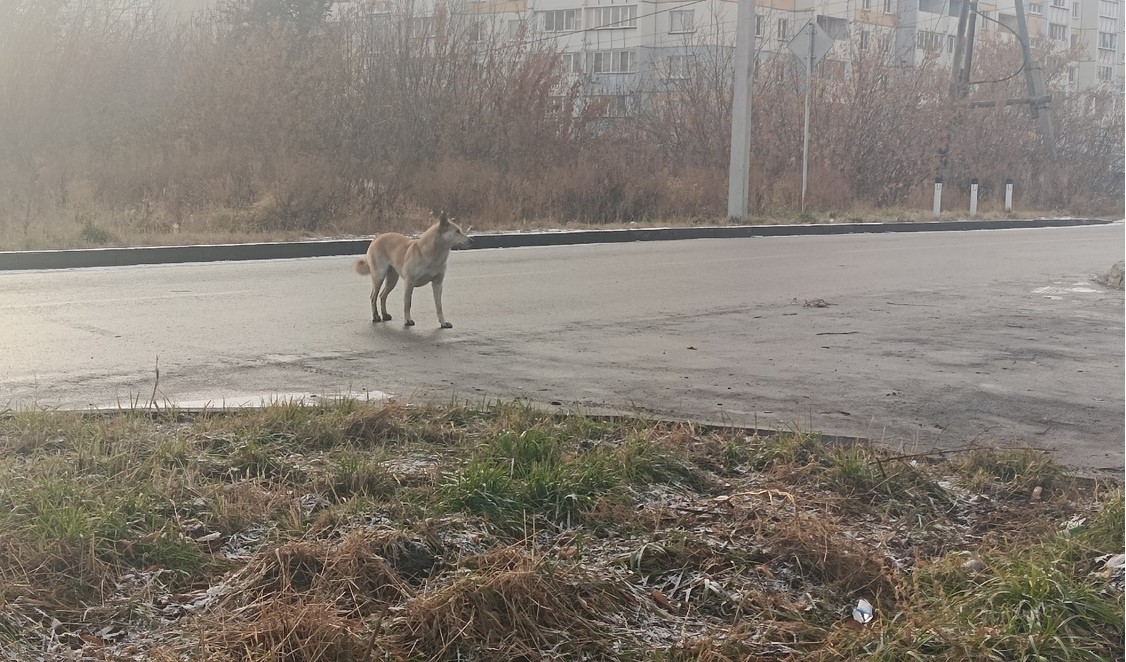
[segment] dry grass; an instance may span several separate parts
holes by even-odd
[[[1123,580],[1104,560],[1123,549],[1122,489],[1074,480],[1040,454],[976,448],[944,456],[897,458],[869,446],[835,447],[808,433],[749,438],[739,430],[545,413],[520,403],[412,408],[343,402],[315,407],[280,404],[255,411],[95,415],[16,411],[0,421],[0,659],[177,660],[606,660],[909,659],[1113,659],[1122,657]],[[859,597],[876,605],[876,620],[863,627],[848,615]]]
[[[660,94],[633,93],[638,106],[624,117],[605,118],[606,104],[559,71],[557,54],[541,39],[517,47],[501,25],[471,25],[470,14],[437,3],[431,39],[408,34],[419,18],[412,3],[396,0],[384,30],[358,16],[325,21],[323,0],[286,0],[297,16],[277,10],[278,2],[219,2],[220,12],[187,25],[144,14],[167,1],[72,0],[46,3],[0,3],[0,201],[0,249],[232,242],[422,230],[430,210],[446,209],[483,230],[724,222],[732,69],[730,48],[699,47],[694,75],[674,81]],[[1121,215],[1123,127],[1119,89],[1066,95],[1067,60],[1060,51],[1036,54],[1045,65],[1061,147],[1057,163],[1045,168],[1037,133],[1020,107],[966,112],[947,103],[947,72],[933,59],[908,70],[898,66],[884,43],[861,53],[855,42],[850,71],[818,67],[812,92],[810,188],[805,214],[800,213],[800,79],[785,58],[767,58],[756,69],[751,213],[768,222],[927,216],[932,181],[947,154],[946,210],[966,209],[970,178],[981,181],[981,211],[998,213],[1005,179],[1014,179],[1017,210]],[[986,78],[1015,71],[1016,48],[992,43],[984,31],[977,73]],[[1021,95],[1018,76],[1002,84],[978,86],[975,97]]]

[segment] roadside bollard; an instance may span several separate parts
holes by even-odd
[[[939,219],[941,211],[942,177],[938,175],[935,179],[934,192],[933,215],[935,219]]]

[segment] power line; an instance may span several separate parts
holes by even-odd
[[[1004,82],[1015,77],[1023,72],[1027,64],[1027,59],[1022,56],[1022,61],[1020,67],[1012,74],[1008,76],[994,80],[974,81],[970,81],[970,85],[979,84],[990,84]],[[1023,54],[1023,42],[1018,33],[1008,26],[975,9],[975,12],[984,19],[998,24],[1013,34],[1017,41],[1021,44]]]

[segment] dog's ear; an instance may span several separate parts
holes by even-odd
[[[468,235],[471,231],[473,226],[471,225],[470,225],[464,230],[464,234]]]
[[[440,225],[444,227],[448,225],[449,221],[448,217],[445,211],[441,211],[439,215],[439,221]]]

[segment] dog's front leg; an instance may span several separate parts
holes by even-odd
[[[411,308],[412,296],[414,285],[405,279],[404,306],[404,315],[405,321],[403,325],[409,327],[414,326],[414,322],[411,318]]]
[[[442,279],[435,279],[432,283],[432,287],[435,305],[441,328],[452,328],[452,324],[445,320],[442,305]]]

